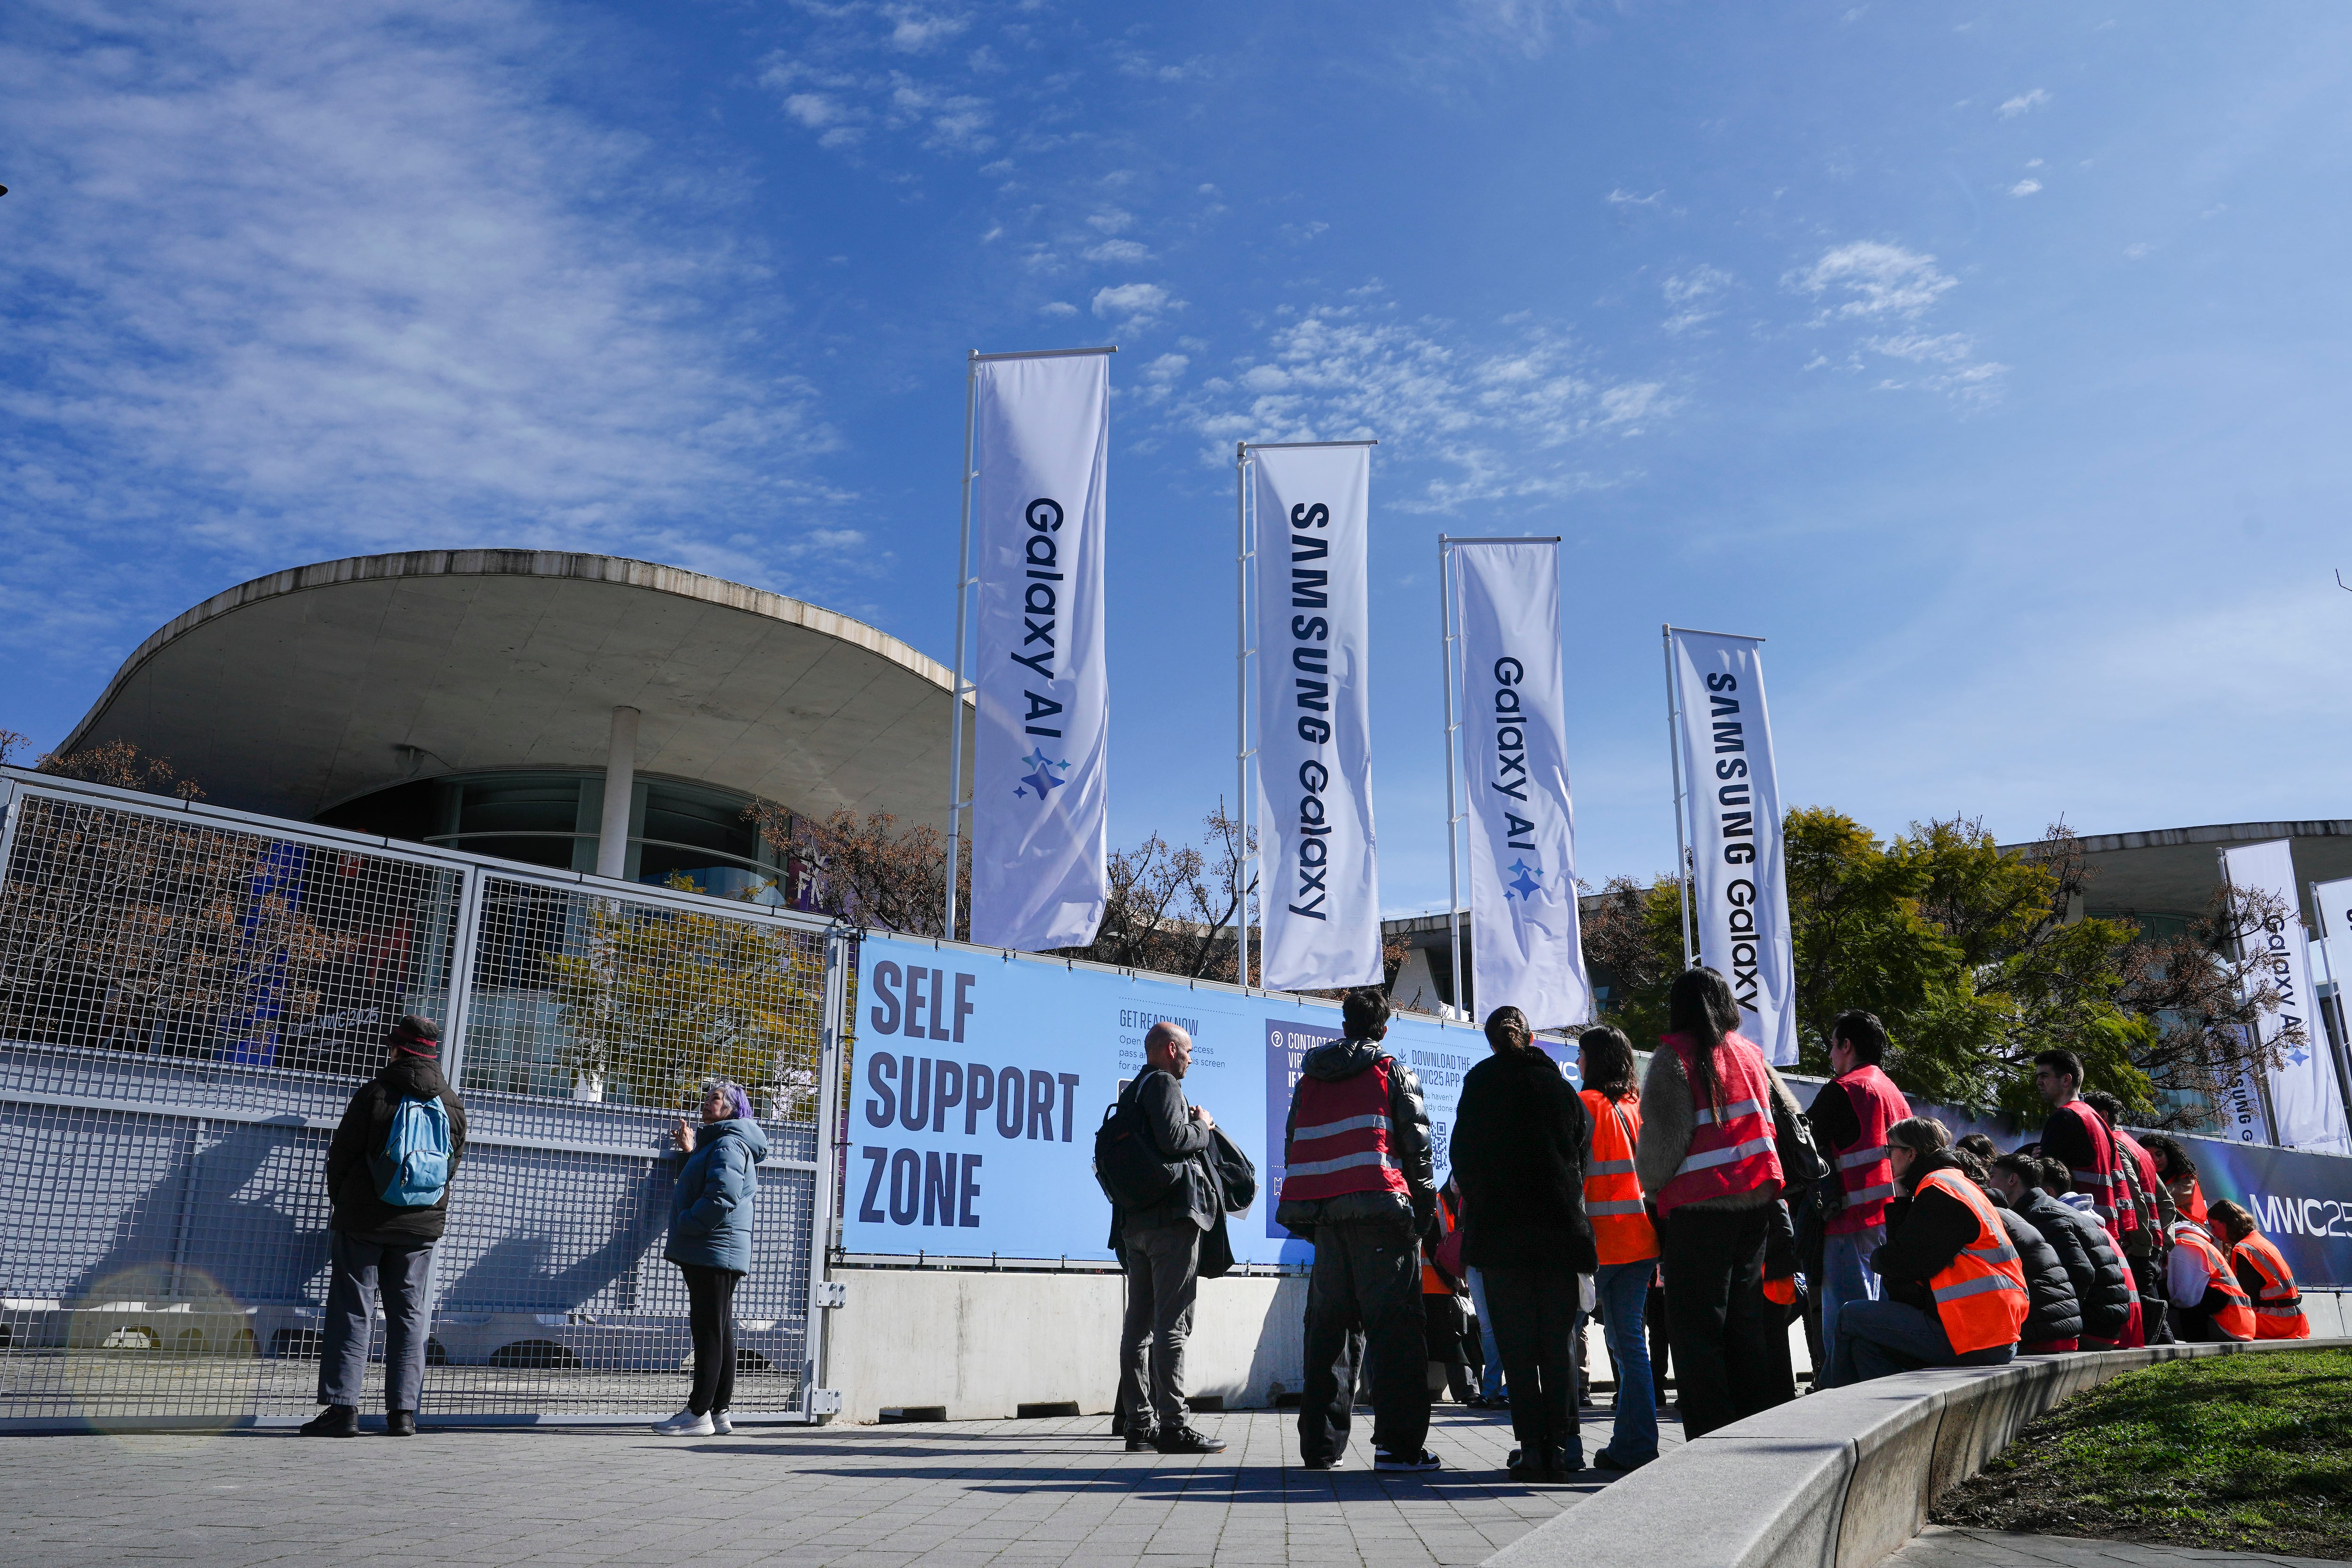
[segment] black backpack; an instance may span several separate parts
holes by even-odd
[[[1166,1197],[1184,1176],[1189,1162],[1165,1160],[1151,1142],[1136,1099],[1136,1089],[1148,1073],[1131,1080],[1108,1111],[1095,1136],[1094,1168],[1099,1187],[1113,1206],[1129,1210],[1145,1208]]]

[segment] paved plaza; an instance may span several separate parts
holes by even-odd
[[[738,1568],[771,1562],[803,1568],[960,1568],[974,1564],[1227,1565],[1474,1563],[1605,1485],[1601,1472],[1559,1488],[1514,1484],[1501,1470],[1511,1440],[1506,1415],[1449,1407],[1438,1411],[1430,1440],[1448,1468],[1430,1475],[1376,1475],[1369,1469],[1369,1410],[1361,1412],[1347,1469],[1327,1474],[1299,1469],[1291,1413],[1203,1414],[1195,1420],[1232,1447],[1207,1458],[1125,1454],[1104,1416],[901,1426],[743,1428],[730,1438],[665,1441],[640,1429],[472,1430],[332,1442],[278,1433],[0,1438],[0,1500],[14,1562],[178,1563],[221,1568],[273,1563],[527,1564],[562,1568],[604,1563]],[[1607,1439],[1607,1411],[1586,1411],[1588,1451]],[[1670,1412],[1664,1441],[1680,1440]]]
[[[2342,1568],[2325,1560],[2262,1552],[2237,1552],[2207,1549],[1929,1526],[1916,1539],[1887,1560],[1888,1568],[2189,1568],[2192,1564],[2237,1565],[2241,1568]]]

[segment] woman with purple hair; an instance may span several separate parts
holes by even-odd
[[[688,1407],[652,1429],[666,1436],[722,1436],[733,1430],[729,1416],[736,1364],[732,1310],[734,1289],[749,1270],[757,1185],[756,1167],[770,1149],[741,1086],[714,1079],[703,1085],[700,1128],[679,1117],[673,1135],[685,1160],[677,1173],[666,1258],[680,1266],[688,1289],[696,1364]]]

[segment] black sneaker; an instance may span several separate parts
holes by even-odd
[[[1426,1472],[1441,1469],[1444,1462],[1432,1451],[1424,1448],[1417,1454],[1394,1454],[1387,1450],[1376,1450],[1374,1468],[1377,1471]]]
[[[1160,1432],[1156,1442],[1157,1451],[1164,1455],[1211,1454],[1223,1451],[1227,1446],[1224,1442],[1214,1439],[1187,1425],[1175,1430]]]
[[[1340,1468],[1340,1458],[1337,1456],[1302,1458],[1300,1468],[1308,1471],[1328,1471]]]
[[[328,1406],[310,1421],[303,1424],[299,1429],[301,1435],[314,1436],[355,1437],[360,1435],[358,1415],[355,1406],[335,1405]]]
[[[1157,1451],[1159,1433],[1153,1428],[1146,1427],[1128,1430],[1125,1438],[1125,1450],[1129,1453]]]
[[[1531,1464],[1526,1459],[1522,1448],[1510,1449],[1507,1463],[1507,1473],[1510,1479],[1526,1482],[1538,1482],[1546,1479],[1543,1467],[1539,1460]]]
[[[1547,1450],[1545,1468],[1547,1479],[1558,1481],[1583,1471],[1585,1468],[1580,1443],[1577,1448],[1553,1447]]]
[[[1594,1468],[1621,1473],[1629,1473],[1652,1461],[1645,1459],[1624,1459],[1616,1456],[1612,1448],[1606,1447],[1593,1456],[1591,1462]]]
[[[413,1411],[393,1410],[387,1412],[385,1435],[392,1436],[409,1436],[416,1434],[415,1415]]]

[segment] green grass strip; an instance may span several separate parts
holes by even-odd
[[[1960,1527],[2332,1558],[2352,1558],[2352,1350],[2235,1354],[2177,1362],[2129,1373],[2075,1396],[2030,1426],[1979,1475],[1947,1493],[1931,1510],[1935,1522]]]

